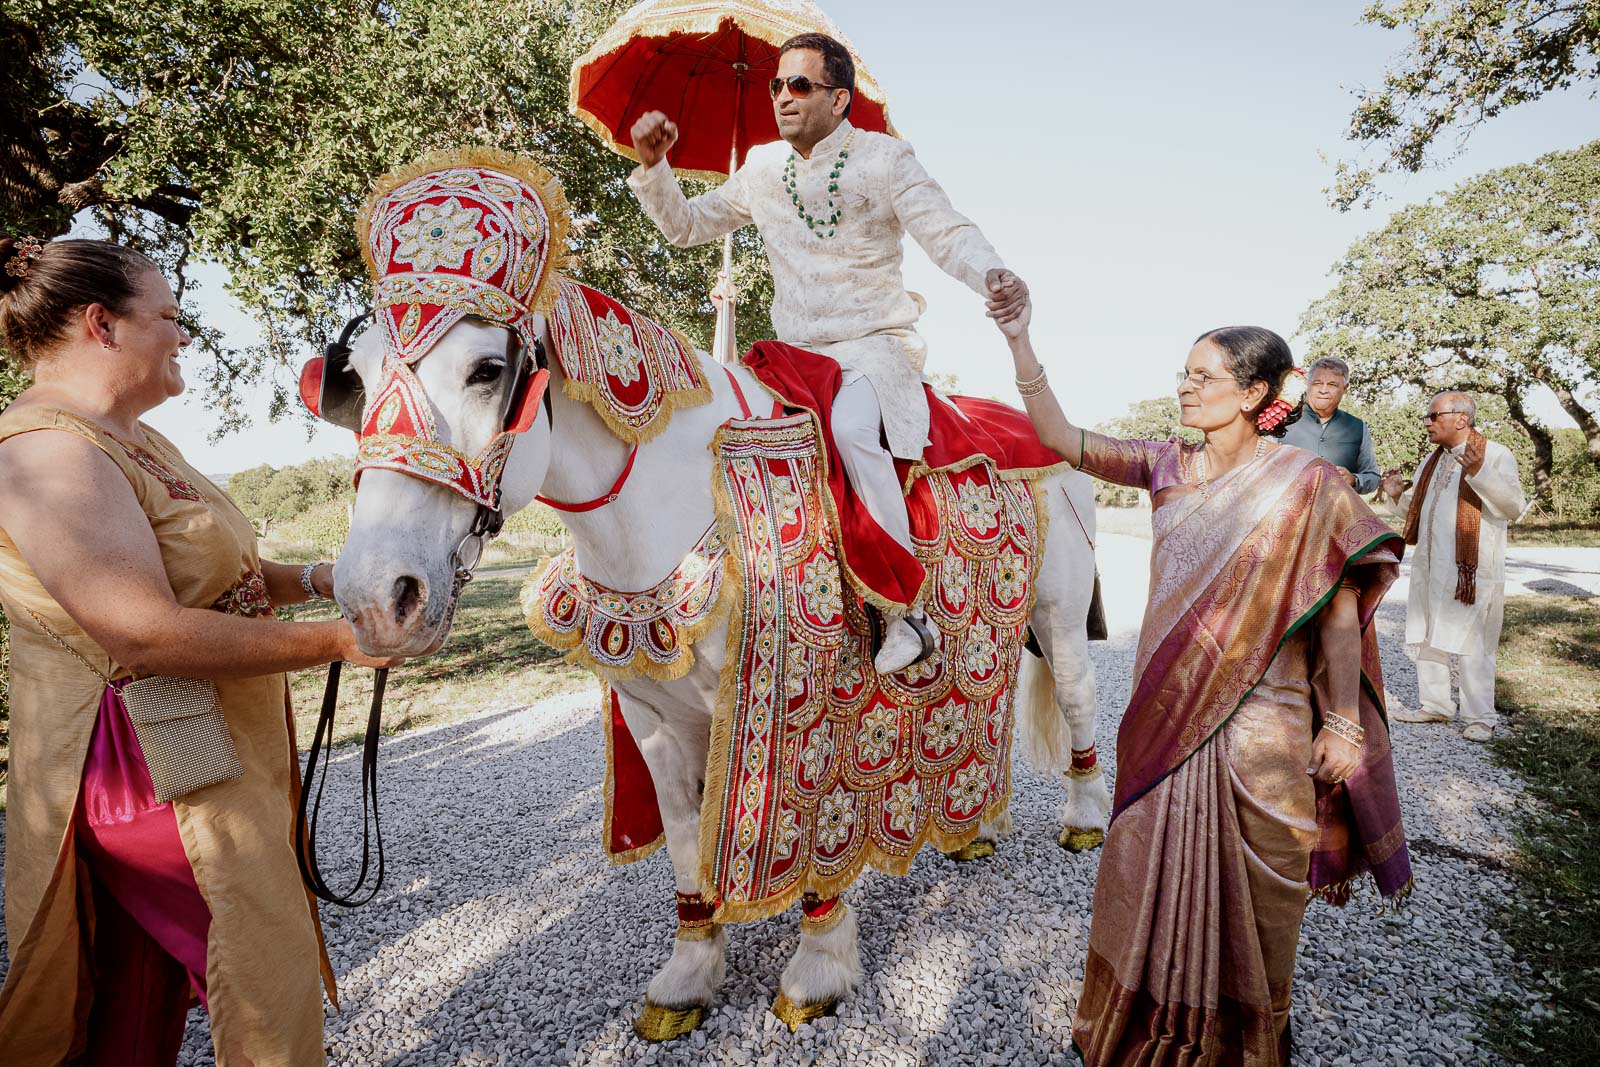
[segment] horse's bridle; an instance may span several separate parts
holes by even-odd
[[[367,389],[351,363],[351,344],[355,331],[374,314],[369,308],[347,321],[337,340],[328,343],[321,358],[308,362],[302,370],[299,391],[307,408],[319,418],[366,438],[376,429],[373,419],[383,413],[368,411]],[[553,430],[553,405],[548,391],[549,365],[543,342],[535,338],[532,361],[527,359],[517,331],[507,330],[506,388],[503,393],[499,421],[502,431],[478,458],[499,446],[509,451],[508,437],[530,430],[539,403],[543,405],[549,425]],[[479,493],[465,492],[458,486],[433,477],[474,502],[473,522],[454,552],[454,601],[482,558],[484,543],[498,535],[504,524],[499,466]],[[426,395],[406,365],[386,360],[387,377],[375,394],[379,397],[396,388],[396,377],[404,378],[406,397],[419,410],[427,404]],[[402,438],[402,442],[438,446],[427,413],[416,416],[425,424],[425,435]],[[405,469],[396,465],[362,461],[357,468],[357,482],[362,469],[386,466],[407,474],[428,477],[417,469]],[[466,558],[469,544],[477,545],[469,563]]]
[[[500,533],[504,522],[500,483],[513,438],[531,428],[542,401],[551,430],[555,415],[548,390],[549,370],[544,345],[535,337],[532,360],[527,359],[517,331],[508,329],[504,391],[497,435],[478,457],[453,456],[482,477],[474,483],[475,492],[464,491],[461,485],[398,464],[358,463],[357,481],[363,466],[394,469],[446,485],[474,502],[475,510],[471,525],[454,550],[452,589],[443,624],[448,629],[463,591],[481,561],[486,543]],[[372,901],[383,882],[384,860],[377,796],[377,750],[388,669],[377,670],[364,740],[362,759],[363,843],[360,866],[353,885],[342,894],[329,886],[319,866],[316,843],[322,793],[326,783],[326,763],[317,776],[324,749],[331,744],[342,663],[330,663],[323,701],[299,799],[295,834],[297,858],[304,883],[319,899],[350,908]],[[382,412],[369,412],[365,386],[350,361],[353,333],[374,313],[368,308],[347,322],[337,339],[326,346],[322,357],[308,362],[300,374],[299,393],[307,408],[317,417],[366,438]],[[374,395],[387,405],[391,397],[398,408],[410,408],[420,435],[400,438],[399,444],[427,454],[429,445],[439,449],[421,383],[405,364],[386,360],[386,379]],[[376,841],[376,876],[365,894],[371,850]]]

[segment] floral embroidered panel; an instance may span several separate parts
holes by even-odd
[[[707,403],[712,394],[695,353],[683,337],[593,289],[563,278],[549,326],[569,396],[592,404],[612,431],[632,444],[648,441],[667,426],[673,408]]]
[[[868,866],[903,874],[924,843],[951,850],[973,840],[983,819],[995,819],[1008,805],[1014,694],[1042,542],[1036,496],[1027,480],[1003,481],[986,464],[920,479],[911,492],[915,552],[933,576],[926,612],[940,634],[933,657],[893,676],[876,676],[860,602],[845,594],[823,481],[814,422],[805,415],[759,423],[732,421],[715,438],[717,507],[740,580],[729,625],[727,671],[714,723],[702,817],[715,825],[702,836],[701,867],[708,896],[718,901],[718,921],[741,921],[777,912],[807,890],[825,898],[838,894]]]

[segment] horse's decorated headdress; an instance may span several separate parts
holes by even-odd
[[[300,394],[313,414],[355,431],[359,438],[357,472],[373,468],[394,470],[441,484],[485,507],[495,508],[501,471],[515,435],[531,427],[549,374],[529,369],[538,344],[538,318],[546,318],[569,395],[592,404],[616,434],[636,445],[664,429],[674,407],[708,402],[712,396],[689,343],[681,335],[560,274],[566,263],[568,207],[558,179],[529,159],[493,149],[467,148],[432,154],[380,178],[358,218],[358,237],[374,284],[373,311],[386,348],[379,386],[368,395],[349,366],[348,339],[360,320],[350,322],[341,341],[302,371]],[[507,369],[520,368],[524,381],[502,391],[509,406],[505,428],[478,456],[465,456],[439,440],[429,400],[412,369],[453,325],[470,316],[510,330]]]
[[[365,469],[387,469],[441,484],[486,509],[498,509],[500,478],[516,436],[532,426],[549,373],[532,365],[538,350],[537,316],[552,311],[561,285],[558,267],[565,263],[568,208],[559,181],[531,160],[496,150],[474,147],[433,154],[379,179],[358,218],[357,231],[374,285],[373,310],[386,345],[379,386],[366,397],[348,365],[351,325],[323,359],[312,361],[302,373],[301,395],[313,413],[356,430],[358,437],[357,479]],[[453,325],[470,316],[504,327],[508,332],[501,429],[477,456],[464,454],[441,440],[428,397],[412,368]]]
[[[568,205],[558,179],[529,159],[489,148],[467,148],[429,155],[380,179],[358,219],[358,235],[375,288],[374,308],[390,352],[409,365],[416,362],[458,320],[473,315],[519,332],[529,352],[534,348],[533,316],[553,309],[559,286],[558,268],[565,266]]]

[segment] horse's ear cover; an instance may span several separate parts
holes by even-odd
[[[372,313],[368,310],[350,320],[343,329],[339,338],[326,346],[323,356],[312,359],[302,369],[299,384],[299,395],[306,408],[316,417],[356,433],[360,431],[365,402],[365,388],[350,362],[350,342],[355,331]]]
[[[317,357],[305,363],[300,374],[298,391],[303,404],[314,417],[321,418],[321,393],[323,370],[325,363],[325,357]]]

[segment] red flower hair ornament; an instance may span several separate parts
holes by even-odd
[[[1307,390],[1306,375],[1302,369],[1295,367],[1286,375],[1278,394],[1256,417],[1256,426],[1261,433],[1269,433],[1281,425],[1291,412],[1295,410],[1303,401]]]

